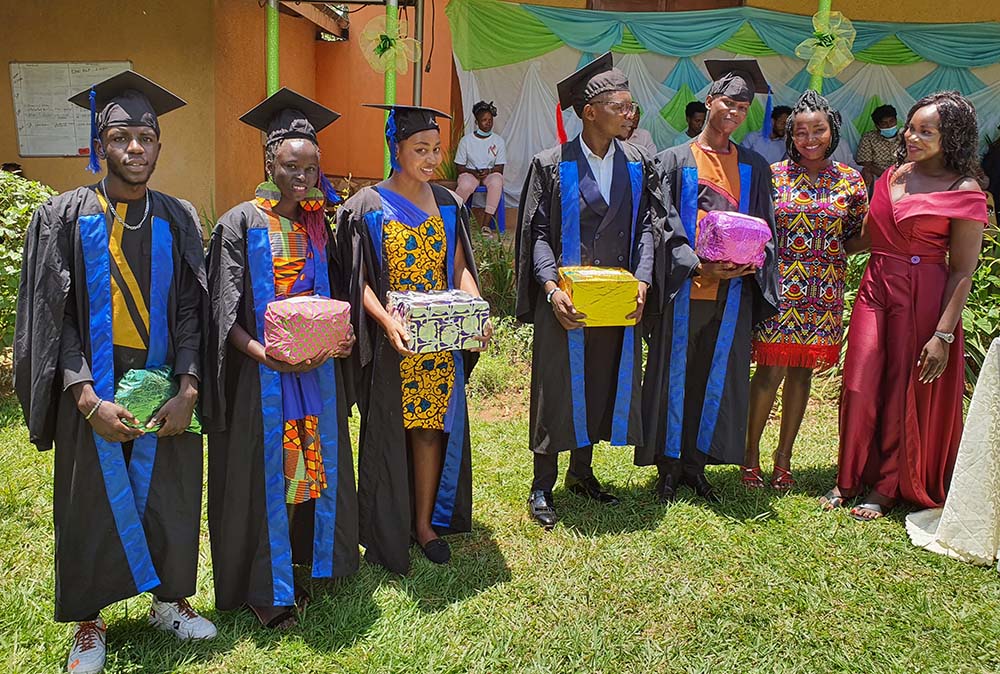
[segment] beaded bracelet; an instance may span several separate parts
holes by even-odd
[[[559,290],[559,287],[555,287],[547,293],[546,298],[547,303],[551,304],[553,294]]]
[[[90,420],[98,410],[103,403],[103,399],[99,399],[95,405],[87,415],[85,415],[85,420]]]

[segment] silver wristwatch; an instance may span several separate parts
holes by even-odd
[[[934,336],[939,338],[945,342],[949,344],[953,343],[955,339],[954,333],[948,333],[939,331],[935,331]]]

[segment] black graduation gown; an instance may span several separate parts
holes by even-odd
[[[749,397],[749,373],[752,326],[776,313],[779,302],[779,278],[774,242],[774,223],[770,167],[760,155],[735,145],[741,170],[741,204],[739,210],[767,221],[772,227],[772,240],[767,244],[765,264],[755,275],[738,283],[721,281],[715,302],[689,300],[690,278],[699,263],[686,228],[694,229],[697,216],[698,174],[690,143],[660,152],[655,159],[664,194],[670,195],[669,217],[679,238],[672,247],[664,247],[657,255],[657,275],[663,310],[652,324],[643,390],[643,417],[647,443],[635,448],[635,465],[651,465],[664,458],[679,458],[682,448],[700,451],[710,463],[741,464],[744,457]]]
[[[288,523],[284,488],[280,378],[275,371],[263,367],[228,343],[229,332],[236,323],[261,342],[263,311],[274,292],[267,217],[253,202],[244,202],[224,214],[218,221],[208,249],[208,273],[211,313],[207,339],[207,378],[212,380],[205,397],[205,426],[208,433],[208,512],[217,606],[222,611],[244,606],[293,605],[292,563],[311,565],[313,577],[341,577],[355,573],[359,563],[356,490],[347,417],[350,407],[343,375],[344,363],[337,358],[321,367],[319,375],[324,398],[319,430],[327,485],[321,497],[296,505],[293,523]],[[321,276],[326,274],[331,294],[339,298],[336,270],[327,265],[316,265],[316,294],[323,294]],[[314,252],[317,259],[328,259],[332,238],[327,251]],[[255,297],[268,295],[260,307]]]
[[[128,464],[121,445],[98,438],[77,408],[70,390],[64,390],[64,371],[86,372],[100,398],[113,401],[119,348],[112,346],[111,277],[108,247],[109,222],[93,188],[82,187],[53,198],[37,210],[27,232],[20,279],[14,347],[15,385],[32,441],[41,451],[55,446],[53,510],[56,545],[55,620],[81,621],[116,601],[150,590],[165,598],[182,598],[195,594],[202,477],[202,436],[188,433],[160,440],[151,435],[133,443]],[[150,359],[172,366],[177,374],[201,375],[201,333],[207,305],[202,242],[194,208],[189,204],[150,189],[150,216],[143,226],[150,229],[150,248],[145,250],[151,264],[150,333]]]
[[[366,559],[399,574],[408,574],[413,517],[409,458],[402,417],[400,358],[379,325],[364,312],[363,297],[364,286],[369,283],[383,303],[389,290],[388,266],[383,265],[380,245],[384,206],[377,190],[365,187],[345,202],[338,211],[337,240],[339,267],[346,273],[357,343],[351,362],[355,372],[360,421],[358,495],[361,544],[366,548]],[[471,451],[464,387],[478,358],[477,352],[459,351],[452,396],[458,396],[451,433],[445,433],[445,460],[431,524],[440,535],[472,530]],[[460,199],[448,189],[432,184],[435,199],[444,223],[450,252],[461,246],[468,266],[478,281],[468,229],[468,213]]]
[[[640,280],[653,286],[655,240],[665,221],[657,177],[652,164],[634,144],[616,142],[610,205],[604,202],[577,137],[567,143],[541,152],[533,158],[524,186],[519,207],[519,230],[515,254],[517,262],[517,319],[534,324],[529,441],[533,453],[552,454],[608,440],[617,445],[634,445],[643,442],[640,403],[642,360],[640,328],[590,327],[568,332],[559,324],[545,297],[544,282],[558,280],[558,267],[576,264],[626,268]],[[577,227],[567,227],[574,214]],[[578,250],[563,250],[566,245]]]

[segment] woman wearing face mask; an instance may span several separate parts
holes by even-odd
[[[266,133],[265,168],[269,179],[257,187],[254,198],[231,209],[220,218],[211,239],[207,262],[211,308],[204,401],[208,430],[208,509],[217,608],[226,611],[248,605],[264,627],[284,629],[294,626],[310,595],[293,579],[292,564],[310,565],[313,578],[341,577],[355,572],[358,565],[357,503],[347,419],[349,404],[340,361],[350,354],[355,338],[350,334],[341,344],[297,365],[277,359],[264,351],[264,314],[269,301],[303,295],[335,296],[339,274],[329,264],[333,241],[323,214],[325,195],[319,188],[321,174],[316,134],[340,115],[288,89],[281,89],[242,117],[241,121]]]
[[[359,444],[359,497],[361,544],[366,547],[366,559],[402,575],[409,571],[409,545],[415,540],[430,561],[441,564],[450,560],[450,548],[438,535],[471,530],[471,460],[465,384],[479,353],[462,351],[416,354],[408,348],[408,337],[402,325],[384,308],[388,291],[460,289],[476,297],[480,295],[468,229],[468,213],[460,196],[430,182],[442,160],[441,135],[435,118],[449,116],[426,107],[372,105],[389,111],[385,132],[394,168],[391,177],[375,186],[358,191],[338,211],[337,246],[342,269],[350,270],[349,289],[359,343],[352,362],[358,372],[361,433]],[[488,327],[479,349],[485,348],[492,330]]]
[[[876,184],[865,229],[865,243],[871,247],[871,259],[863,276],[850,323],[840,408],[840,449],[837,485],[821,499],[826,509],[840,506],[867,485],[871,490],[850,513],[862,522],[880,518],[901,500],[920,507],[940,507],[945,499],[962,430],[964,362],[961,314],[969,293],[987,219],[985,194],[980,185],[984,180],[976,151],[978,135],[975,108],[957,92],[942,92],[922,98],[908,113],[895,168],[887,171]]]
[[[458,172],[456,191],[464,203],[481,184],[486,187],[485,219],[482,224],[483,234],[491,234],[491,225],[496,215],[502,194],[504,181],[503,173],[506,162],[506,147],[504,139],[493,131],[494,119],[497,114],[496,106],[491,102],[479,101],[473,107],[473,113],[476,123],[476,128],[461,139],[455,155],[455,162]]]
[[[759,466],[761,436],[773,406],[779,385],[784,381],[779,442],[774,454],[773,488],[785,490],[795,485],[790,469],[793,444],[808,404],[813,371],[838,365],[841,345],[846,256],[860,248],[861,225],[869,207],[864,181],[855,169],[830,159],[840,140],[841,117],[815,90],[804,93],[788,117],[785,135],[788,159],[771,165],[779,266],[782,283],[782,299],[778,314],[756,326],[752,356],[758,365],[751,383],[747,451],[742,477],[745,487],[759,488],[765,485]]]

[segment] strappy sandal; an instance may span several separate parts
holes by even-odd
[[[748,489],[760,489],[766,486],[759,466],[752,467],[740,466],[741,477],[741,481],[744,487]]]
[[[259,621],[263,628],[273,630],[287,630],[297,625],[297,618],[296,607],[273,607],[283,609],[266,621],[257,608],[248,604],[247,607]]]
[[[846,500],[853,497],[845,496],[841,494],[835,494],[832,489],[819,498],[819,502],[824,511],[831,511],[837,508],[843,507]]]
[[[791,471],[774,465],[774,472],[770,484],[771,488],[780,491],[787,491],[796,486],[797,482],[793,477]]]
[[[891,507],[875,503],[861,503],[850,510],[850,516],[857,521],[868,522],[883,518],[891,509]],[[862,511],[868,511],[875,514],[872,516],[862,515]]]

